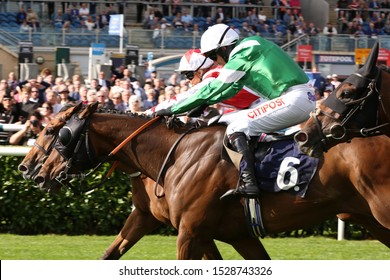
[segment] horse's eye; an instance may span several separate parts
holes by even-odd
[[[50,135],[54,133],[54,128],[50,126],[50,128],[48,125],[46,132],[46,134]]]
[[[349,98],[351,96],[351,92],[347,90],[342,92],[341,97],[345,98]]]

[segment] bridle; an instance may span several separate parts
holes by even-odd
[[[121,149],[132,139],[145,129],[161,118],[159,117],[155,117],[144,124],[132,133],[125,139],[113,150],[101,160],[97,159],[96,154],[90,144],[89,135],[89,125],[92,114],[85,119],[79,121],[75,115],[67,122],[76,120],[76,125],[69,124],[69,126],[64,128],[72,130],[76,126],[82,126],[80,130],[81,132],[74,136],[74,142],[71,148],[71,157],[67,156],[66,148],[61,142],[60,137],[56,142],[55,147],[61,156],[66,160],[66,164],[64,170],[59,173],[55,178],[58,183],[65,187],[69,186],[63,182],[70,178],[80,178],[83,180],[92,174],[106,162],[113,161],[113,162],[111,167],[104,178],[101,182],[87,189],[83,190],[81,186],[77,189],[71,186],[73,191],[79,193],[86,193],[91,191],[102,185],[110,176],[119,163],[118,161],[114,161],[113,160],[113,156]],[[80,165],[84,169],[92,169],[87,173],[85,173],[81,170]],[[69,173],[71,168],[76,172]],[[83,160],[87,157],[87,161]]]
[[[382,134],[378,130],[390,123],[386,123],[369,128],[353,129],[346,128],[345,126],[357,112],[361,111],[368,100],[374,96],[378,96],[378,102],[387,116],[383,103],[381,94],[377,87],[377,81],[380,71],[378,71],[378,76],[374,79],[370,79],[358,73],[352,73],[357,77],[365,80],[366,84],[368,84],[361,98],[352,101],[344,102],[337,98],[335,93],[332,94],[321,103],[326,107],[332,110],[333,114],[324,111],[318,108],[309,115],[314,119],[317,130],[320,137],[320,141],[324,152],[328,152],[329,139],[337,140],[341,140],[348,134],[352,134],[358,137],[364,137]],[[321,122],[318,117],[324,115],[332,120],[340,122],[331,126],[328,135],[324,133]],[[378,121],[379,106],[378,105],[376,121]],[[334,113],[336,113],[340,116],[336,117]]]

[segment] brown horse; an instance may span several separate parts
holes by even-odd
[[[381,133],[390,136],[390,76],[389,69],[384,66],[377,67],[376,64],[379,48],[377,43],[370,53],[366,63],[363,67],[349,77],[325,100],[319,103],[316,112],[313,113],[308,121],[301,127],[301,131],[295,135],[295,139],[299,146],[302,152],[315,157],[319,157],[329,149],[339,143],[346,142],[355,137],[367,137]]]
[[[155,182],[142,174],[137,176],[131,176],[132,194],[132,200],[135,208],[128,217],[125,224],[116,238],[103,255],[102,259],[118,259],[132,247],[144,236],[163,224],[171,225],[169,218],[165,200],[164,198],[158,199],[155,195],[154,190]],[[51,152],[58,137],[59,130],[63,127],[70,116],[79,111],[82,105],[79,105],[60,112],[49,123],[42,132],[32,148],[19,166],[19,169],[22,173],[25,179],[32,179],[37,174],[44,163],[47,157]],[[214,242],[207,249],[202,257],[205,259],[223,259]]]
[[[199,259],[214,239],[229,243],[245,258],[268,258],[259,240],[251,235],[248,230],[242,205],[238,200],[222,201],[218,198],[229,189],[235,188],[238,178],[237,171],[233,164],[221,157],[222,143],[225,131],[225,126],[215,126],[194,130],[184,135],[181,128],[167,129],[165,122],[159,122],[144,130],[114,156],[112,160],[119,160],[123,168],[130,166],[156,181],[159,176],[160,168],[165,160],[167,164],[161,177],[162,189],[158,189],[158,194],[164,195],[170,220],[173,226],[178,230],[177,259]],[[381,242],[390,248],[390,206],[388,202],[390,198],[390,179],[387,175],[390,163],[383,161],[378,164],[378,156],[390,148],[390,140],[381,136],[368,139],[354,139],[350,145],[340,145],[324,156],[304,198],[294,196],[287,193],[263,193],[260,198],[263,212],[263,219],[267,233],[275,233],[308,227],[340,213],[345,213],[355,222],[364,226]],[[85,123],[80,125],[88,128],[88,145],[94,152],[97,159],[104,159],[130,133],[145,125],[149,119],[139,116],[113,115],[93,112],[93,107],[89,105],[76,119],[89,119]],[[62,171],[75,172],[80,166],[68,169],[69,163],[58,151],[54,149],[35,178],[40,187],[53,189],[59,186],[58,180]],[[170,155],[169,161],[164,159],[179,137],[183,138]]]

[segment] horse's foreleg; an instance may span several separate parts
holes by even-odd
[[[106,260],[111,259],[119,259],[133,246],[145,235],[149,233],[156,228],[162,224],[162,223],[155,218],[151,213],[145,212],[135,209],[128,217],[125,224],[116,238],[104,254],[102,258]]]
[[[191,234],[189,234],[187,229],[182,222],[178,229],[177,244],[177,260],[200,260],[207,250],[209,250],[210,246],[214,241],[209,239],[204,240],[199,237],[196,237]]]
[[[231,244],[244,259],[249,260],[270,260],[270,257],[265,249],[263,245],[258,238],[253,237],[249,237],[244,239],[243,239],[236,241],[235,241]]]
[[[214,241],[210,241],[206,249],[204,254],[203,255],[203,259],[208,260],[221,260],[223,259],[221,254]]]

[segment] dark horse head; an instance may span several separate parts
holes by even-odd
[[[336,88],[328,98],[318,103],[316,111],[312,113],[308,121],[302,126],[301,131],[295,135],[295,140],[298,144],[302,152],[315,157],[319,157],[330,148],[340,143],[349,141],[352,137],[364,137],[389,132],[390,93],[386,93],[390,88],[390,75],[387,67],[377,67],[376,63],[379,51],[379,45],[377,42],[371,51],[369,56],[364,66],[351,75]]]

